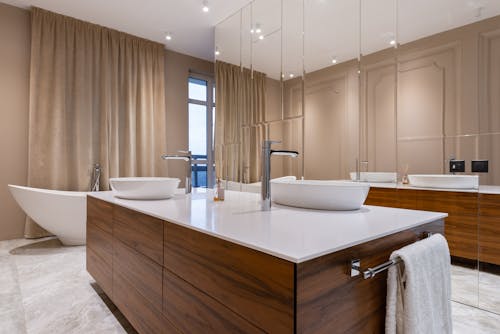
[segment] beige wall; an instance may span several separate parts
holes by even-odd
[[[166,97],[167,119],[167,146],[169,153],[174,153],[179,150],[186,150],[188,147],[188,79],[190,70],[204,73],[212,75],[214,70],[213,63],[208,61],[167,50],[165,62],[166,80]],[[184,163],[180,161],[168,161],[168,170],[169,176],[181,178],[183,187],[186,174],[186,167]]]
[[[7,187],[9,183],[21,185],[26,185],[27,179],[28,122],[29,82],[30,47],[30,19],[28,11],[0,3],[0,136],[0,240],[22,237],[24,232],[24,215],[11,196]]]

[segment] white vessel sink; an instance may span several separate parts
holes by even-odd
[[[147,200],[167,199],[173,196],[180,182],[179,178],[157,177],[125,177],[121,178],[111,178],[110,183],[114,196],[120,198],[126,199]]]
[[[408,176],[409,182],[411,186],[427,188],[435,188],[458,189],[478,189],[479,183],[479,177],[476,175],[470,175],[426,174],[412,174]]]
[[[370,188],[369,184],[356,182],[329,180],[305,180],[279,179],[271,181],[271,199],[276,203],[289,206],[313,209],[341,211],[350,210],[357,210],[362,206],[368,194]]]
[[[393,172],[361,172],[360,175],[360,180],[358,180],[364,182],[385,183],[396,183],[397,181],[397,173]],[[356,179],[356,172],[351,172],[350,175],[351,180],[355,181]]]

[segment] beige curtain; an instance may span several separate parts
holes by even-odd
[[[164,76],[164,46],[116,31],[33,7],[32,14],[29,139],[29,167],[28,186],[53,189],[85,191],[89,189],[92,165],[98,163],[102,165],[101,188],[107,190],[109,177],[126,176],[149,176],[166,175],[166,164],[159,158],[166,150],[165,87]],[[25,232],[26,237],[38,237],[47,233],[33,222],[27,221]]]
[[[260,165],[260,151],[265,135],[265,103],[266,75],[262,73],[226,63],[217,60],[216,65],[216,119],[215,142],[215,160],[217,177],[228,180],[247,183],[260,181],[261,174]]]

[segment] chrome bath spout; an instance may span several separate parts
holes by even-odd
[[[177,152],[182,154],[166,154],[160,157],[164,160],[182,160],[186,162],[187,169],[186,170],[185,193],[187,194],[191,193],[192,189],[191,174],[192,156],[191,151],[179,151]]]
[[[272,150],[271,147],[272,144],[281,143],[278,141],[264,141],[262,148],[262,170],[261,193],[262,198],[261,207],[261,211],[269,211],[271,208],[271,200],[270,177],[270,159],[271,155],[278,155],[285,156],[296,157],[300,154],[296,151],[284,150]]]

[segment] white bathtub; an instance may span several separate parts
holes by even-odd
[[[57,236],[64,245],[84,245],[86,241],[86,200],[87,192],[65,191],[61,191],[33,188],[13,185],[9,185],[11,193],[24,212],[42,227]]]

